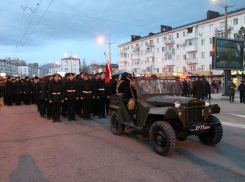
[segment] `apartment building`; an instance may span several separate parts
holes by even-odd
[[[61,70],[59,71],[70,73],[78,74],[80,73],[79,70],[81,63],[80,64],[80,59],[72,57],[68,57],[70,58],[65,58],[61,59]]]
[[[8,76],[10,76],[17,75],[18,73],[17,64],[13,61],[9,59],[0,59],[0,73],[4,73]]]
[[[161,29],[159,33],[151,33],[147,36],[143,37],[135,35],[130,36],[132,41],[119,45],[119,70],[136,74],[155,74],[159,76],[194,76],[198,75],[215,76],[223,76],[223,70],[212,70],[212,38],[215,36],[224,37],[225,23],[224,15],[220,15],[218,12],[208,11],[206,19],[195,22],[175,28],[168,26],[161,25]],[[233,39],[237,37],[237,34],[241,26],[245,26],[245,8],[244,8],[228,13],[228,37]]]

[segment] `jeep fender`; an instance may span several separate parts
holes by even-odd
[[[163,115],[164,118],[162,118],[168,120],[178,118],[178,115],[176,109],[171,107],[156,107],[154,108],[150,108],[148,115],[149,118],[149,115]]]
[[[220,107],[216,104],[214,104],[210,106],[211,113],[209,114],[213,114],[220,113]]]

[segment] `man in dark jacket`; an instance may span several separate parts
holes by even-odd
[[[233,80],[231,79],[229,84],[227,86],[229,90],[229,99],[231,104],[233,102],[234,103],[235,90],[236,86],[234,82],[233,84]]]
[[[9,77],[8,76],[7,81],[5,85],[5,89],[6,99],[7,106],[12,106],[13,97],[14,85],[13,85],[11,77]]]
[[[40,109],[40,105],[39,104],[41,103],[38,103],[37,94],[36,92],[38,84],[39,84],[39,78],[37,77],[36,76],[33,80],[33,92],[32,90],[34,102],[35,103],[37,104],[37,108],[38,112]]]
[[[14,85],[15,99],[15,104],[18,106],[22,105],[21,104],[21,97],[23,86],[21,82],[19,77],[16,77],[16,79]]]
[[[49,75],[48,80],[47,78],[44,82],[42,93],[42,99],[46,101],[44,103],[43,101],[42,107],[41,109],[45,112],[47,109],[47,118],[49,121],[51,117],[52,107],[52,102],[51,104],[48,100],[48,88],[50,83],[53,79],[53,75]]]
[[[95,89],[94,92],[95,96],[97,99],[99,103],[99,118],[106,118],[105,113],[105,105],[107,96],[106,93],[105,75],[105,73],[101,73],[101,74],[100,78],[96,81],[95,85]]]
[[[191,96],[193,93],[193,98],[201,99],[203,95],[203,82],[199,79],[201,78],[197,77],[195,82],[193,82],[191,90]]]
[[[67,75],[69,79],[66,83],[65,81],[64,87],[65,99],[67,102],[67,107],[69,119],[69,121],[74,120],[75,122],[75,114],[76,100],[80,99],[79,98],[79,85],[77,81],[75,80],[74,79],[74,74],[72,73],[70,73]]]
[[[202,97],[203,99],[208,98],[208,94],[210,93],[210,85],[208,81],[206,79],[204,75],[202,77],[203,88],[202,92],[203,90]]]
[[[59,75],[57,74],[54,75],[54,80],[49,84],[48,91],[48,97],[49,103],[52,103],[52,107],[53,123],[56,122],[61,122],[60,117],[60,113],[61,103],[65,102],[64,101],[64,90],[62,82],[59,79]]]
[[[184,98],[185,97],[187,97],[187,81],[185,79],[182,84],[182,89]]]
[[[240,92],[240,103],[243,103],[241,102],[245,103],[245,93],[244,95],[245,90],[245,86],[243,81],[241,81],[239,87],[238,85],[238,89]]]
[[[94,92],[93,94],[94,88],[93,80],[90,80],[89,77],[90,75],[86,73],[84,74],[84,78],[80,83],[80,98],[83,102],[83,114],[84,120],[89,119],[91,119],[90,115],[91,109],[92,98],[94,97]]]
[[[117,85],[116,94],[120,94],[124,93],[125,88],[130,86],[130,82],[131,74],[126,72],[125,71],[122,75],[121,79],[118,83]]]
[[[45,107],[43,110],[43,107],[42,107],[44,103],[44,106],[47,104],[42,102],[46,102],[45,99],[42,99],[42,92],[44,83],[44,79],[40,79],[40,81],[36,88],[37,103],[39,104],[39,108],[40,116],[42,117],[46,117],[44,116],[45,114]]]
[[[112,77],[110,81],[106,84],[107,98],[106,103],[106,107],[107,115],[109,114],[110,104],[110,96],[112,96],[116,95],[116,91],[117,83],[119,75],[120,74],[114,74],[116,75],[112,75]]]
[[[33,88],[33,86],[31,82],[30,81],[29,77],[26,77],[25,80],[26,80],[23,84],[24,101],[24,102],[26,105],[30,105],[31,103],[31,96]]]

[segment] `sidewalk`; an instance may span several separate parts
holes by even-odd
[[[229,96],[222,96],[223,92],[223,90],[219,90],[219,93],[211,93],[211,98],[214,99],[220,99],[229,100]],[[240,101],[240,95],[239,91],[236,91],[235,94],[235,98],[234,99],[238,101]]]

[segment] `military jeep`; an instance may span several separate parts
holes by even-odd
[[[137,129],[143,131],[148,134],[153,150],[158,154],[165,156],[170,154],[175,151],[176,145],[176,139],[183,141],[187,139],[187,136],[196,135],[203,144],[213,146],[221,141],[223,134],[223,128],[218,118],[212,115],[220,112],[220,107],[216,104],[211,105],[209,100],[205,100],[203,101],[195,98],[187,97],[181,97],[181,93],[179,81],[178,79],[134,79],[136,88],[137,100],[135,97],[134,122]],[[115,96],[110,98],[110,108],[111,112],[110,121],[111,132],[116,135],[121,135],[124,133],[125,127],[130,127],[130,120],[127,108],[127,103],[123,100],[121,96]]]

